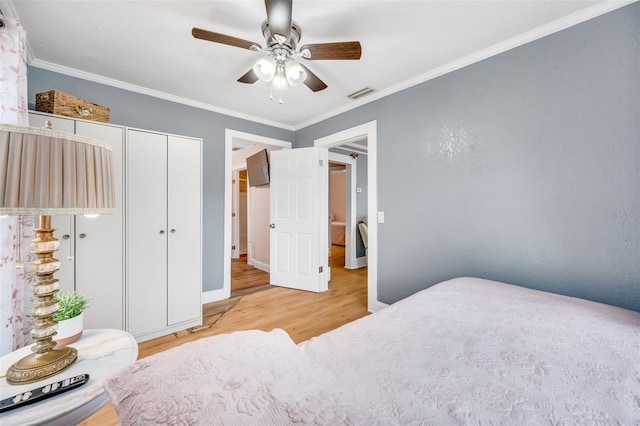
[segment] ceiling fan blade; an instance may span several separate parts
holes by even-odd
[[[261,46],[257,43],[223,34],[210,31],[194,27],[192,30],[193,37],[204,40],[228,45],[242,48],[252,50],[251,47],[254,46],[258,48],[257,50],[261,49]]]
[[[252,84],[256,82],[259,78],[257,74],[252,70],[254,69],[250,69],[249,71],[242,76],[237,80],[238,82]]]
[[[305,85],[314,92],[317,92],[326,89],[328,86],[318,77],[306,67],[304,65],[300,64],[305,70],[307,74],[307,77],[304,82]]]
[[[292,11],[292,0],[265,0],[265,4],[270,31],[272,36],[281,35],[285,40],[276,40],[280,42],[286,42],[290,37],[291,33]]]
[[[346,42],[325,43],[313,44],[308,44],[301,47],[300,51],[303,57],[310,60],[357,60],[361,58],[361,44],[357,41],[350,41]],[[309,51],[308,55],[305,54],[305,50]]]

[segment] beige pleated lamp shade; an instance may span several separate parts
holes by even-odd
[[[106,214],[113,213],[115,209],[112,150],[108,144],[92,139],[48,129],[0,124],[0,215],[51,215]]]

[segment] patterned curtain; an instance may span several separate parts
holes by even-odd
[[[30,246],[33,235],[34,217],[0,217],[0,356],[31,343],[30,328],[27,317],[31,293],[31,276],[29,268],[31,261]],[[21,125],[28,125],[25,34],[18,22],[0,14],[0,122]]]

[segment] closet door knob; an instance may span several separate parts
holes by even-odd
[[[175,229],[170,229],[172,230],[169,232],[174,233],[177,231]]]
[[[160,230],[159,232],[160,234],[164,234],[166,232],[164,230]]]
[[[79,235],[79,238],[84,239],[86,236],[86,234],[82,233]]]
[[[71,237],[70,236],[69,234],[65,234],[61,237],[65,240],[67,240]]]
[[[277,226],[276,225],[272,223],[272,224],[269,225],[270,228],[273,229]]]

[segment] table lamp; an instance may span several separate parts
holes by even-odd
[[[56,229],[51,227],[51,215],[102,214],[114,213],[115,207],[112,155],[110,146],[97,140],[55,131],[48,128],[39,128],[0,124],[0,215],[40,215],[39,226],[35,231],[36,236],[32,244],[32,252],[38,257],[32,264],[32,272],[35,277],[32,287],[34,298],[32,305],[32,316],[34,320],[30,333],[35,342],[31,354],[19,360],[9,368],[6,374],[7,382],[11,384],[21,384],[34,382],[55,374],[71,366],[77,358],[77,349],[70,347],[57,348],[52,338],[56,333],[58,322],[52,319],[59,306],[52,298],[59,289],[58,279],[53,278],[61,263],[52,256],[60,244],[53,234]]]

